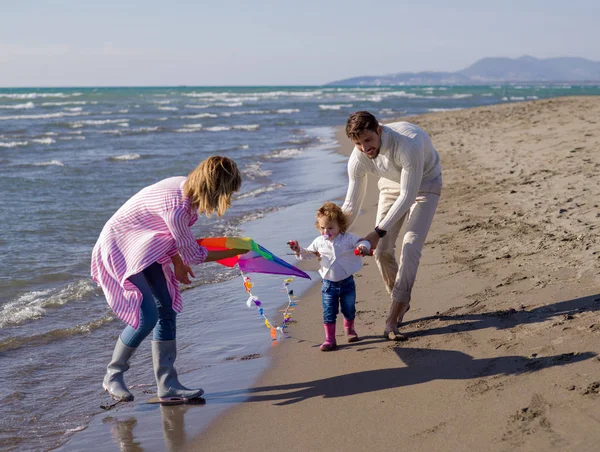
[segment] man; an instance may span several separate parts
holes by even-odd
[[[432,144],[430,137],[420,128],[407,122],[398,122],[381,126],[375,117],[367,111],[359,111],[350,116],[346,125],[346,133],[355,146],[348,162],[349,186],[342,210],[349,216],[350,225],[358,215],[366,190],[366,174],[370,172],[378,176],[379,197],[375,229],[365,236],[375,250],[374,256],[384,282],[392,300],[385,326],[384,335],[388,340],[405,340],[405,336],[399,333],[398,328],[410,306],[411,294],[417,272],[423,246],[437,207],[442,187],[441,169],[439,156]],[[404,223],[406,223],[401,249],[399,266],[394,255],[397,239]]]

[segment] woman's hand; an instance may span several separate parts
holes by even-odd
[[[186,265],[178,254],[172,256],[171,259],[174,265],[174,270],[176,278],[180,283],[186,284],[190,284],[191,280],[189,279],[188,274],[193,278],[195,278],[195,275],[190,267]]]
[[[195,275],[190,267],[184,264],[181,265],[175,266],[174,270],[175,272],[176,279],[181,283],[186,284],[190,284],[191,282],[190,278],[188,277],[188,273],[194,279]]]

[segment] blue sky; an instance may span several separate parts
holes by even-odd
[[[0,86],[93,86],[190,85],[281,85],[320,84],[347,77],[422,70],[457,71],[486,56],[518,57],[525,54],[543,58],[561,56],[578,56],[600,61],[600,2],[596,0],[545,1],[425,0],[361,0],[250,0],[182,1],[128,0],[93,2],[85,0],[0,0]]]

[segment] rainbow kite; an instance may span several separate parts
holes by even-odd
[[[249,238],[235,237],[220,237],[216,238],[209,238],[197,239],[197,243],[210,251],[219,251],[231,249],[238,249],[249,250],[248,253],[216,261],[224,266],[233,267],[237,264],[241,273],[244,287],[249,296],[246,303],[249,308],[256,307],[260,316],[264,321],[265,326],[270,330],[271,339],[275,341],[280,334],[285,335],[285,330],[291,320],[291,312],[297,304],[296,298],[289,286],[295,276],[310,279],[309,275],[290,264],[279,258],[269,251]],[[252,293],[251,289],[254,285],[249,277],[244,274],[251,272],[292,276],[284,280],[283,287],[287,294],[288,303],[283,311],[282,322],[277,326],[267,318],[259,298]]]
[[[297,276],[303,278],[311,279],[309,275],[276,256],[250,238],[236,237],[218,237],[214,238],[205,238],[197,239],[197,243],[211,251],[219,251],[231,249],[245,249],[250,250],[248,253],[216,261],[224,266],[233,267],[237,264],[242,273],[260,273],[284,275]]]

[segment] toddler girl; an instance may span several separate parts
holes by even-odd
[[[325,351],[333,350],[337,346],[335,336],[337,314],[340,309],[344,317],[344,329],[348,342],[356,342],[359,338],[354,328],[356,292],[353,274],[362,268],[362,259],[358,254],[363,255],[370,254],[370,242],[361,239],[351,233],[347,232],[348,222],[340,207],[331,202],[327,202],[317,210],[317,220],[315,225],[321,234],[306,248],[300,247],[297,241],[287,242],[299,259],[320,258],[320,274],[323,279],[322,288],[322,300],[324,325],[326,340],[320,345],[320,350]]]

